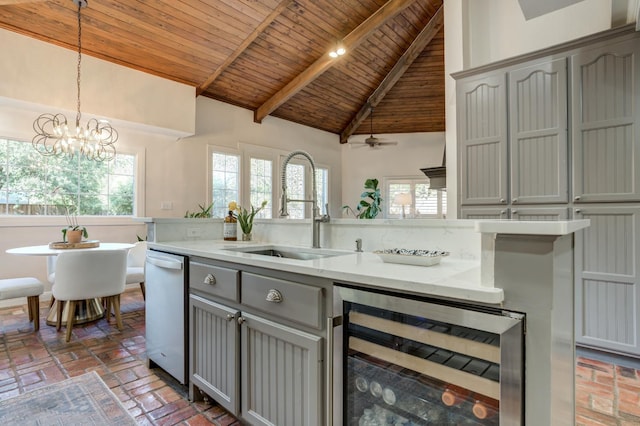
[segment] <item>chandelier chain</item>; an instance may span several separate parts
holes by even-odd
[[[78,12],[77,16],[78,22],[78,49],[77,72],[77,108],[76,123],[76,127],[79,127],[81,118],[81,67],[82,45],[82,32],[81,15],[82,3],[78,1]]]

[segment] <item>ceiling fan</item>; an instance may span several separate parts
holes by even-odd
[[[365,139],[364,141],[360,142],[350,142],[350,145],[360,145],[364,146],[367,145],[371,148],[378,148],[382,146],[389,145],[396,145],[399,143],[396,141],[388,141],[384,139],[378,138],[373,135],[373,108],[371,108],[370,119],[370,136]]]

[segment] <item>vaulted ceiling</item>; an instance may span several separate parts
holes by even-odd
[[[85,54],[195,87],[197,94],[252,110],[256,123],[274,116],[341,135],[336,139],[345,142],[350,134],[370,134],[370,110],[374,107],[373,134],[444,131],[444,41],[442,0],[90,0],[88,7],[82,9],[82,47]],[[72,0],[0,0],[0,27],[73,50],[77,49],[77,7]],[[347,54],[334,59],[327,55],[339,42],[347,48]]]

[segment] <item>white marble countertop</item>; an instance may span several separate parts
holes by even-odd
[[[208,258],[264,268],[322,277],[338,282],[356,283],[365,286],[416,294],[465,300],[499,305],[504,299],[503,289],[482,286],[480,278],[480,262],[444,257],[440,264],[428,267],[385,263],[375,254],[371,252],[357,253],[353,251],[342,251],[341,255],[311,260],[299,260],[273,257],[227,250],[235,248],[271,245],[263,242],[231,242],[220,240],[199,240],[150,243],[148,247],[169,252]],[[313,249],[306,247],[296,247],[300,250],[308,251],[315,250],[322,253],[322,249]]]

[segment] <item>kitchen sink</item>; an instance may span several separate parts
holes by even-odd
[[[266,256],[300,260],[311,260],[346,255],[352,252],[318,249],[302,249],[298,247],[280,246],[261,246],[258,247],[229,248],[225,250]]]

